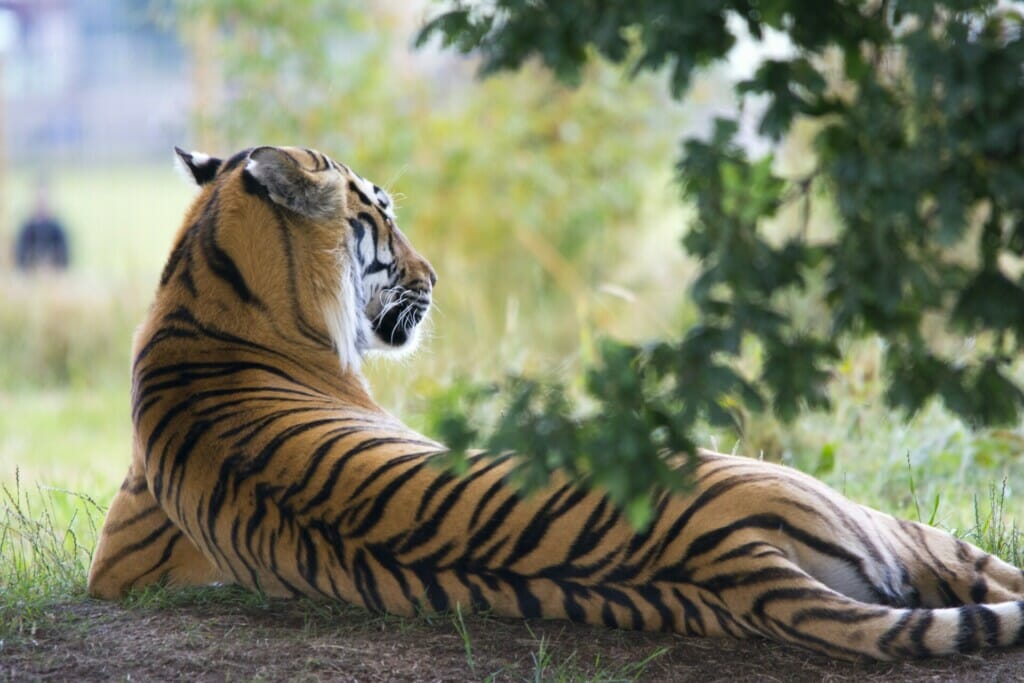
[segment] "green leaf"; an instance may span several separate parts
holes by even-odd
[[[953,319],[965,329],[975,331],[989,329],[999,331],[1013,331],[1019,334],[1024,333],[1024,288],[1012,281],[999,270],[984,270],[976,275],[960,293],[952,313]]]
[[[835,468],[835,445],[832,443],[827,443],[822,448],[819,454],[818,461],[813,472],[815,476],[820,477],[831,473]]]

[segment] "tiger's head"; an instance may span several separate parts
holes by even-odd
[[[369,351],[406,351],[416,347],[422,322],[429,309],[437,274],[397,227],[392,199],[383,189],[319,152],[302,148],[264,146],[244,150],[225,160],[175,148],[182,164],[201,191],[189,213],[164,272],[161,286],[177,286],[179,296],[218,298],[221,311],[227,307],[253,325],[273,313],[278,317],[271,327],[292,343],[333,345],[345,369],[358,368],[361,357]]]

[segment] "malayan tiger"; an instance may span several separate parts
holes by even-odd
[[[134,340],[132,370],[133,455],[127,476],[109,508],[88,578],[91,595],[111,599],[157,582],[180,586],[234,582],[270,595],[335,599],[402,615],[469,607],[502,616],[559,618],[620,628],[670,631],[695,636],[765,637],[847,659],[931,656],[1024,643],[1024,572],[945,532],[857,505],[814,479],[790,468],[747,458],[701,452],[692,491],[658,496],[650,528],[638,533],[605,497],[557,478],[541,493],[524,498],[505,480],[516,456],[472,455],[468,473],[460,477],[437,465],[445,447],[411,430],[374,403],[359,367],[364,353],[412,347],[431,302],[436,273],[396,226],[392,201],[382,189],[315,150],[261,146],[224,159],[177,150],[199,188],[160,279],[156,299]]]

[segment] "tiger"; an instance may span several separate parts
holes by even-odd
[[[764,638],[848,660],[927,657],[1024,644],[1024,571],[941,530],[858,505],[807,474],[762,460],[698,450],[692,489],[655,495],[650,525],[636,530],[603,491],[585,489],[557,474],[540,493],[525,497],[509,478],[519,455],[470,452],[468,471],[459,475],[440,465],[450,455],[444,445],[409,428],[375,402],[361,368],[368,353],[399,353],[415,347],[430,310],[437,274],[398,228],[393,200],[383,189],[316,150],[260,145],[224,159],[176,148],[179,162],[198,187],[159,280],[155,299],[133,339],[131,379],[132,454],[128,472],[106,515],[88,574],[88,593],[99,599],[116,599],[152,585],[176,587],[236,584],[269,596],[337,600],[405,617],[467,608],[499,617],[563,619],[601,626],[707,637]]]

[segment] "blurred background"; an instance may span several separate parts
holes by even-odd
[[[0,477],[86,491],[105,501],[120,483],[129,455],[128,376],[131,335],[151,300],[163,262],[193,191],[173,166],[173,144],[222,156],[254,144],[293,144],[318,148],[389,189],[398,200],[400,225],[442,275],[426,349],[400,365],[373,362],[368,369],[377,395],[388,408],[413,420],[427,409],[425,399],[466,378],[497,378],[506,370],[538,371],[575,365],[595,332],[632,336],[673,331],[681,309],[680,213],[671,180],[675,133],[687,117],[655,81],[628,82],[621,74],[596,67],[592,84],[570,91],[539,70],[477,82],[473,63],[430,46],[414,51],[414,36],[430,8],[425,2],[154,2],[150,0],[0,0],[0,141]],[[40,211],[62,228],[68,265],[19,263],[18,237]]]
[[[787,49],[776,39],[740,43],[726,63],[702,74],[682,102],[671,101],[663,76],[628,79],[618,70],[594,62],[579,88],[569,89],[534,67],[477,81],[474,63],[430,45],[414,50],[415,34],[432,9],[428,2],[414,1],[242,0],[0,0],[0,483],[25,482],[86,493],[105,505],[119,485],[129,459],[128,377],[131,334],[143,315],[193,189],[173,168],[173,144],[221,156],[255,144],[293,144],[318,148],[389,190],[397,198],[399,224],[441,276],[425,348],[402,363],[371,362],[367,374],[384,407],[427,430],[467,382],[496,379],[508,372],[574,374],[592,353],[595,338],[606,334],[633,341],[682,334],[696,317],[683,295],[694,270],[678,246],[688,219],[671,171],[683,136],[705,132],[716,112],[735,110],[730,83],[752,72],[759,56]],[[1024,449],[1022,429],[972,430],[936,405],[912,417],[891,414],[880,399],[881,342],[870,340],[845,345],[830,413],[807,413],[788,426],[766,415],[748,415],[743,435],[704,431],[705,445],[799,465],[865,502],[927,519],[934,506],[935,521],[956,527],[985,485],[1024,480],[1016,454]],[[19,268],[18,239],[32,216],[60,224],[67,260]],[[797,131],[778,154],[779,163],[799,170],[809,136]],[[830,208],[824,199],[814,207],[817,228],[828,230]],[[744,143],[756,150],[763,142],[748,133]],[[777,221],[798,220],[784,211]]]

